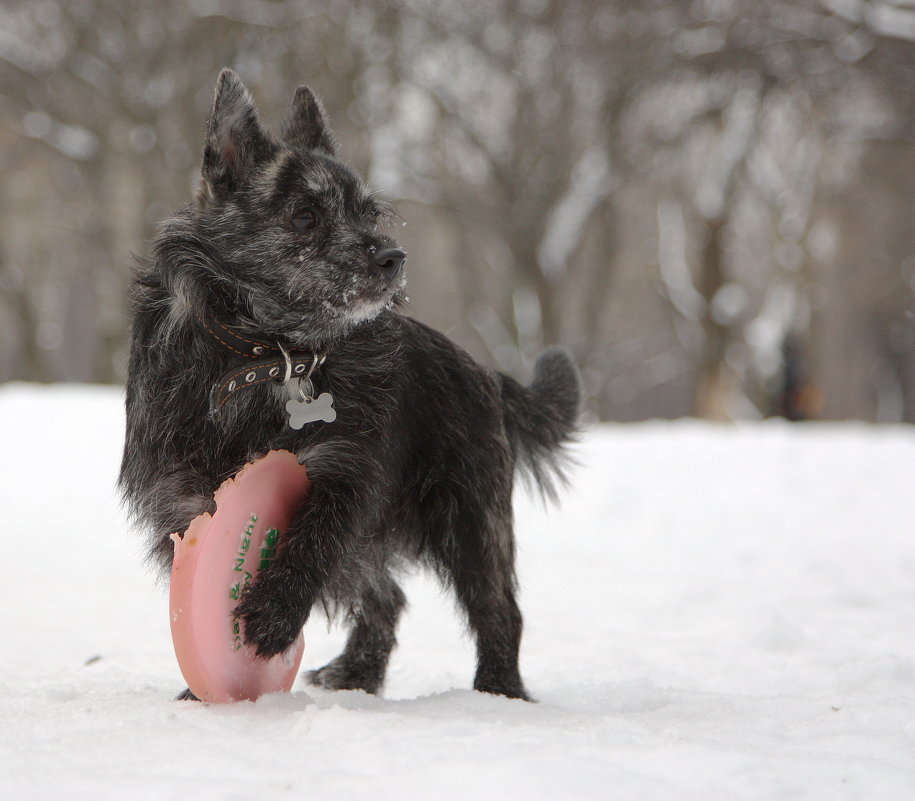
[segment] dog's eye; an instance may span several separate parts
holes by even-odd
[[[313,230],[318,226],[319,220],[319,215],[314,209],[306,208],[298,211],[294,213],[290,220],[290,224],[294,230],[301,233],[305,233]]]

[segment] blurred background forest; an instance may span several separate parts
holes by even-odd
[[[0,380],[123,382],[132,255],[145,253],[157,221],[190,198],[197,182],[204,126],[219,68],[230,65],[248,83],[266,122],[276,130],[297,85],[306,82],[323,97],[347,158],[390,200],[408,225],[395,234],[409,254],[410,313],[447,332],[483,362],[525,378],[531,359],[545,344],[563,343],[573,351],[585,374],[590,412],[599,419],[627,420],[693,415],[725,419],[768,415],[915,422],[915,0],[410,0],[379,2],[348,0],[0,0]]]

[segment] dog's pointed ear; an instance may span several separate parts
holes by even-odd
[[[258,114],[250,94],[238,76],[231,69],[225,69],[220,73],[216,86],[212,111],[207,124],[202,169],[202,176],[211,196],[225,195],[233,191],[257,157],[270,149],[271,144],[269,136],[260,125]]]
[[[321,102],[307,86],[301,86],[296,90],[291,114],[283,126],[282,137],[285,142],[310,149],[322,151],[330,155],[336,155],[337,150],[336,139],[329,125]]]

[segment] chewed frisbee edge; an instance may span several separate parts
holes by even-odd
[[[246,585],[272,561],[296,511],[306,499],[311,485],[306,470],[289,451],[275,450],[248,465],[221,485],[214,495],[215,513],[196,516],[183,535],[171,534],[175,547],[170,590],[170,620],[172,637],[178,664],[190,690],[201,700],[214,703],[253,700],[266,693],[291,690],[305,649],[302,634],[287,651],[270,659],[258,658],[251,647],[244,644],[242,624],[234,619],[233,612]]]

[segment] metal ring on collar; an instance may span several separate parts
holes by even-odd
[[[307,373],[303,378],[303,382],[309,382],[312,374],[319,365],[323,362],[323,358],[317,354],[313,354],[313,360],[311,365]]]
[[[277,345],[282,354],[285,361],[285,376],[283,380],[283,384],[287,384],[290,380],[292,375],[292,361],[288,351],[280,341],[277,341]]]

